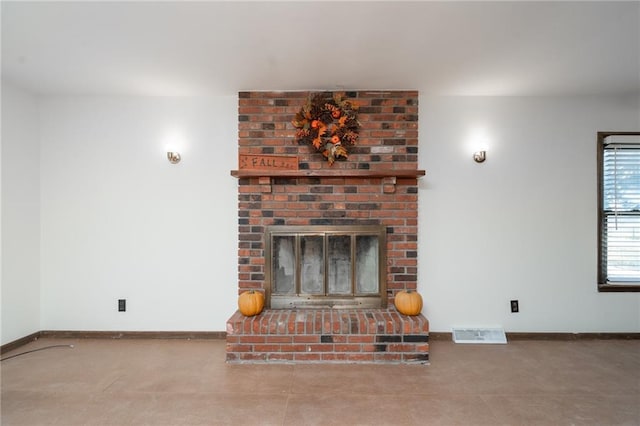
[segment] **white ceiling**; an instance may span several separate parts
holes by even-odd
[[[2,2],[2,74],[8,81],[34,92],[44,94],[100,94],[165,96],[235,94],[241,90],[416,89],[423,93],[445,95],[568,95],[640,92],[640,2],[522,2],[445,2],[431,1],[409,2],[310,2],[209,2]]]

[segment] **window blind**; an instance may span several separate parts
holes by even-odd
[[[612,143],[604,145],[603,156],[602,197],[603,218],[604,222],[602,238],[606,267],[606,277],[608,282],[635,282],[640,281],[640,143]]]

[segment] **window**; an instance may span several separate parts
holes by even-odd
[[[598,209],[599,213],[598,280],[599,291],[640,291],[640,132],[598,132]]]

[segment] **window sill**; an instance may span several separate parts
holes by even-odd
[[[598,291],[601,292],[640,292],[640,283],[634,284],[622,284],[616,283],[604,284],[600,283],[598,286]]]

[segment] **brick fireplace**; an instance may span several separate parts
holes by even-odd
[[[356,145],[349,148],[349,158],[336,161],[332,166],[308,144],[297,144],[291,121],[310,96],[310,92],[239,92],[239,155],[266,158],[263,170],[239,169],[231,172],[238,180],[238,292],[252,289],[271,294],[269,266],[265,260],[268,250],[265,232],[274,227],[328,227],[334,229],[379,226],[386,232],[384,240],[385,248],[381,272],[384,276],[384,301],[379,308],[368,306],[338,309],[327,306],[268,308],[256,317],[245,317],[237,311],[227,322],[227,362],[395,362],[428,363],[428,321],[421,315],[411,317],[399,314],[393,306],[394,295],[401,290],[415,290],[417,285],[418,215],[418,178],[425,174],[418,167],[418,91],[358,91],[340,93],[358,104],[359,138]],[[281,157],[296,157],[298,170],[289,169]]]

